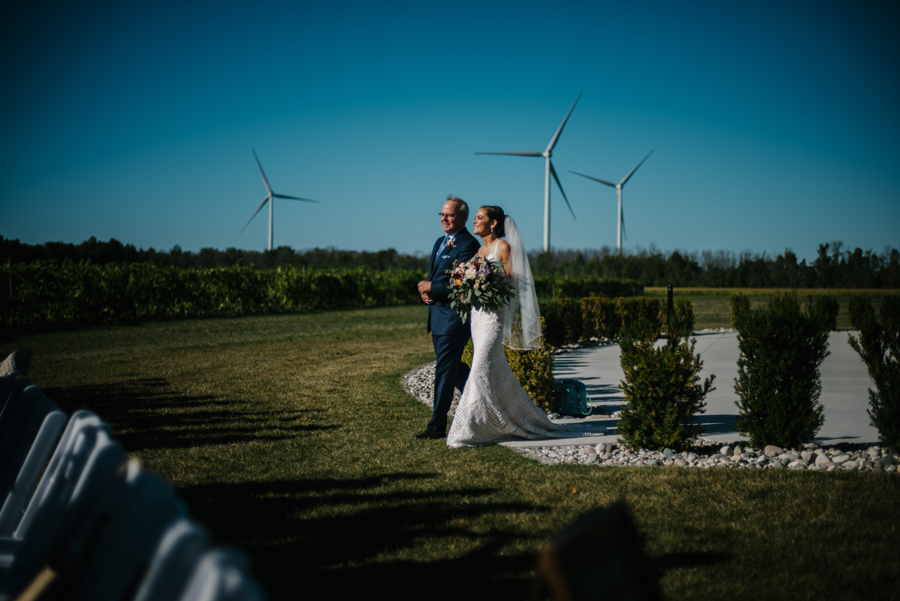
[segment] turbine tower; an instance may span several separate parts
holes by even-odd
[[[545,161],[544,208],[543,250],[547,253],[550,249],[550,180],[551,174],[555,181],[574,219],[576,217],[567,198],[551,161],[552,152],[566,123],[582,94],[579,95],[569,110],[561,124],[551,139],[545,151],[507,152],[480,152],[475,154],[507,155],[533,157],[543,157]]]
[[[273,212],[274,198],[289,199],[308,202],[318,203],[319,201],[273,193],[254,148],[252,150],[255,158],[267,191],[267,195],[241,231],[242,233],[267,202],[269,203],[268,234],[268,250],[273,250]]]
[[[601,179],[576,172],[570,170],[570,172],[592,180],[615,188],[617,192],[618,206],[617,237],[617,250],[619,256],[622,252],[622,243],[624,231],[624,220],[622,200],[622,193],[624,184],[629,180],[636,171],[652,153],[652,149],[637,166],[633,169],[617,184]]]

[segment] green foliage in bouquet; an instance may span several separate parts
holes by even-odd
[[[851,302],[851,322],[853,327],[859,330],[859,337],[849,335],[849,344],[861,357],[875,386],[875,390],[869,389],[869,408],[867,412],[870,418],[871,425],[877,429],[879,438],[884,445],[895,451],[900,451],[900,326],[900,296],[883,297],[881,308],[881,324],[876,320],[875,313],[868,299],[858,296],[855,303]]]
[[[643,317],[620,332],[621,364],[625,379],[620,385],[625,395],[625,404],[618,427],[625,445],[633,449],[643,448],[661,450],[668,448],[678,451],[688,449],[691,440],[704,431],[695,421],[695,416],[705,411],[705,397],[711,390],[715,376],[710,376],[701,385],[699,374],[703,365],[699,355],[695,355],[695,340],[688,340],[691,331],[677,329],[675,319],[661,329]],[[663,346],[656,348],[656,342],[661,332],[668,338]]]
[[[490,311],[495,311],[506,305],[515,294],[514,288],[502,262],[496,261],[489,261],[485,258],[476,256],[466,262],[461,263],[455,261],[452,269],[447,271],[450,275],[450,293],[451,307],[457,311],[463,323],[467,323],[472,307]]]
[[[738,371],[735,387],[739,399],[736,403],[740,412],[737,421],[737,428],[740,433],[749,437],[754,445],[761,446],[772,444],[787,448],[794,447],[798,442],[813,438],[823,424],[823,410],[819,400],[821,392],[820,365],[828,353],[828,333],[816,319],[802,314],[795,294],[775,295],[767,309],[740,313],[737,323],[739,348]]]

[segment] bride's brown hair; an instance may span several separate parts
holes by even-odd
[[[498,206],[486,205],[481,207],[485,212],[490,221],[497,220],[497,225],[492,229],[492,233],[498,237],[502,237],[505,236],[505,227],[504,229],[505,214],[502,208]]]

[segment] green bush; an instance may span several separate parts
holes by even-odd
[[[157,266],[150,263],[111,263],[103,264],[38,262],[12,265],[12,271],[3,270],[12,283],[12,294],[6,294],[7,286],[0,295],[0,321],[6,325],[27,327],[66,324],[108,323],[159,317],[225,315],[415,303],[419,300],[414,288],[423,275],[419,271],[371,273],[363,269],[341,272],[303,271],[290,267],[268,270],[260,270],[237,266],[224,268],[190,269]]]
[[[546,337],[542,337],[542,343],[541,348],[530,351],[522,351],[505,348],[506,355],[512,371],[516,378],[538,407],[547,413],[555,411],[557,400],[556,380],[553,374],[554,354],[552,345],[548,343]],[[542,329],[545,324],[542,317]]]
[[[900,329],[900,296],[886,296],[882,298],[880,313],[882,319],[882,324],[886,331],[896,334]],[[892,355],[897,359],[897,354]]]
[[[695,325],[695,318],[693,310],[693,305],[691,299],[674,299],[674,306],[675,330],[693,332]]]
[[[796,295],[774,295],[768,309],[740,313],[737,321],[739,350],[738,371],[735,387],[739,399],[736,403],[739,409],[737,428],[740,433],[749,437],[755,446],[773,444],[787,448],[793,447],[800,441],[813,438],[823,424],[823,410],[819,401],[821,386],[819,367],[828,353],[828,332],[815,319],[802,315]]]
[[[588,340],[592,338],[611,339],[617,336],[615,303],[606,298],[589,297],[581,299],[583,319],[583,327],[582,340]]]
[[[545,326],[542,330],[543,338],[551,345],[555,347],[563,347],[566,343],[566,329],[564,319],[559,301],[550,301],[548,302],[540,303],[540,311],[542,318],[542,322]]]
[[[619,319],[618,330],[630,328],[641,319],[647,320],[653,326],[659,330],[666,321],[666,302],[662,299],[652,299],[641,297],[635,298],[616,298],[616,312]],[[621,336],[617,330],[616,337]]]
[[[732,327],[736,329],[740,329],[743,318],[750,313],[750,298],[740,293],[731,293],[729,301]]]
[[[565,326],[567,344],[573,344],[581,341],[584,327],[583,320],[583,314],[580,299],[560,299],[559,301]]]
[[[554,411],[557,403],[556,388],[556,381],[552,371],[554,362],[553,346],[548,342],[546,335],[543,335],[541,348],[530,351],[522,351],[505,348],[506,356],[511,370],[520,384],[539,408],[548,413]],[[463,354],[462,361],[471,367],[473,355],[473,342],[469,340]],[[541,319],[542,332],[546,332],[546,324],[543,315]]]
[[[839,303],[835,298],[825,295],[818,295],[816,296],[809,296],[809,303],[807,307],[808,315],[818,323],[822,329],[829,331],[833,331],[837,329],[837,319],[839,311]]]
[[[557,347],[589,340],[596,337],[603,339],[617,339],[622,327],[629,327],[638,320],[645,319],[655,326],[661,328],[666,321],[666,302],[662,299],[651,299],[642,297],[613,299],[589,297],[578,300],[566,299],[541,303],[541,313],[547,324],[544,335],[552,345]],[[693,304],[689,299],[676,299],[675,304],[675,329],[692,331],[694,326]]]
[[[609,279],[585,276],[581,277],[559,277],[555,279],[557,297],[568,298],[605,297],[611,298],[636,296],[643,293],[643,285],[634,280],[626,279]]]
[[[668,341],[659,349],[654,345],[662,329],[643,317],[620,332],[621,364],[625,378],[621,386],[625,396],[626,404],[622,411],[618,427],[625,445],[633,449],[646,448],[660,450],[668,448],[678,451],[688,449],[691,440],[704,431],[695,421],[695,416],[705,411],[704,397],[712,390],[713,375],[700,384],[701,358],[694,354],[696,340],[688,340],[690,330],[679,330],[667,325],[662,330]]]
[[[869,389],[869,407],[867,411],[872,426],[877,429],[879,438],[884,445],[900,452],[900,335],[898,315],[900,311],[900,297],[892,296],[883,298],[881,309],[881,324],[876,320],[874,310],[869,302],[858,302],[853,308],[852,318],[853,326],[860,331],[859,337],[849,336],[849,344],[860,355],[866,366],[870,377],[875,384],[875,390]]]

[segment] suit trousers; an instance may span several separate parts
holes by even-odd
[[[433,334],[433,342],[436,358],[433,414],[426,428],[443,433],[447,431],[447,414],[452,403],[454,388],[462,390],[466,382],[469,370],[467,366],[460,361],[470,336],[469,331],[462,335],[439,335]]]

